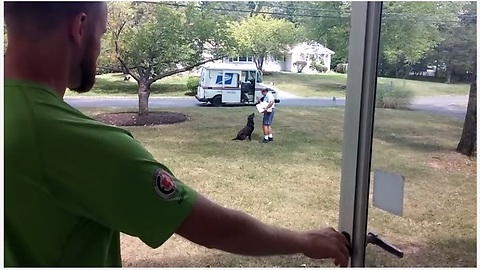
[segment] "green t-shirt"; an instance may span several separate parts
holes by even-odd
[[[139,238],[149,246],[155,248],[161,245],[174,233],[189,214],[198,194],[175,178],[169,169],[157,162],[151,154],[125,130],[98,122],[86,116],[63,101],[61,97],[47,87],[32,82],[5,80],[4,94],[5,196],[5,243],[5,266],[121,266],[120,245],[120,232]]]

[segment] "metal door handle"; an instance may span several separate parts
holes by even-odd
[[[393,245],[388,243],[382,239],[376,234],[369,232],[367,235],[366,241],[366,245],[371,244],[375,245],[381,248],[387,252],[401,258],[405,257],[403,251]],[[346,237],[350,245],[346,247],[349,249],[350,257],[352,257],[352,253],[353,251],[350,234],[344,231],[340,232]]]
[[[352,257],[353,250],[352,245],[350,234],[344,231],[340,232],[346,237],[349,244],[347,247],[347,248],[349,252],[349,256]]]
[[[403,251],[393,245],[388,243],[382,239],[377,235],[370,232],[367,235],[367,244],[372,244],[377,246],[381,248],[387,252],[400,258],[403,258],[404,254]]]

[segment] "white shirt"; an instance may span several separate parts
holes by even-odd
[[[264,97],[263,101],[266,102],[267,102],[267,104],[271,102],[269,101],[274,101],[275,99],[272,93],[271,92],[267,92],[267,93]],[[275,106],[275,101],[272,106],[269,108],[272,108],[272,110]]]

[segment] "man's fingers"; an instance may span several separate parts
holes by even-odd
[[[343,257],[341,255],[336,258],[334,258],[334,264],[335,266],[346,267],[348,266],[348,259]]]
[[[347,262],[348,260],[348,259],[350,256],[349,251],[346,246],[342,245],[340,245],[339,250],[340,252],[346,260]]]
[[[336,264],[342,266],[340,267],[344,267],[348,266],[349,256],[348,251],[345,246],[341,245],[340,244],[337,251],[335,260],[338,261],[338,264]]]

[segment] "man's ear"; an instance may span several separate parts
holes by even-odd
[[[87,19],[87,15],[84,13],[78,13],[72,20],[70,29],[70,33],[73,40],[77,45],[81,44],[86,35]]]

